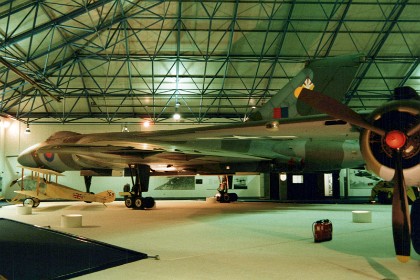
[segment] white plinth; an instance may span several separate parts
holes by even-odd
[[[207,197],[206,200],[207,203],[216,203],[217,201],[216,197]]]
[[[69,228],[82,227],[82,215],[78,214],[69,214],[67,215],[62,215],[61,218],[61,227],[65,228]]]
[[[32,214],[32,207],[28,206],[17,206],[17,214],[22,215],[28,215]]]
[[[354,223],[371,223],[372,221],[372,215],[371,211],[352,211],[352,219]]]

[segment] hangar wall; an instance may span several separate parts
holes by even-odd
[[[367,172],[362,171],[354,169],[347,170],[341,170],[339,177],[343,178],[340,182],[340,193],[344,196],[346,192],[345,189],[347,183],[347,192],[349,197],[354,197],[369,196],[372,188],[375,186],[380,179],[373,175],[366,175]]]

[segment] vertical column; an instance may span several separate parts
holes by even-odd
[[[279,200],[280,198],[280,182],[279,173],[270,173],[270,199],[273,200]]]
[[[279,184],[280,190],[280,200],[284,200],[283,201],[288,199],[288,183],[287,178],[288,174],[284,173],[283,173],[281,174],[280,175],[280,180]]]
[[[269,173],[261,173],[260,176],[260,196],[264,198],[270,198],[270,177]]]
[[[333,198],[336,199],[340,199],[340,187],[339,172],[333,172],[332,177],[333,175]]]
[[[344,187],[344,199],[348,199],[349,197],[350,180],[350,170],[348,167],[345,171],[346,176],[345,174]]]

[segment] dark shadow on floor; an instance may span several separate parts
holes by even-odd
[[[147,258],[146,254],[81,237],[68,234],[7,219],[0,218],[0,246],[1,250],[0,257],[0,278],[13,279],[66,279],[90,273]]]

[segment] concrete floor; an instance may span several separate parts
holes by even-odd
[[[203,201],[158,201],[155,209],[144,211],[127,209],[122,202],[116,201],[106,207],[100,204],[87,204],[80,202],[44,202],[29,215],[18,215],[15,206],[3,206],[0,210],[0,217],[51,228],[146,253],[150,256],[159,255],[161,260],[146,259],[78,277],[77,279],[170,279],[359,279],[420,279],[420,256],[412,250],[412,260],[404,264],[397,261],[394,256],[391,227],[391,205],[347,204],[290,204],[267,202],[238,202],[227,204],[211,203]],[[333,241],[313,243],[312,223],[321,219],[328,219],[333,222]],[[61,228],[61,214],[83,214],[83,224],[82,228]],[[352,223],[352,210],[372,210],[372,223]]]

